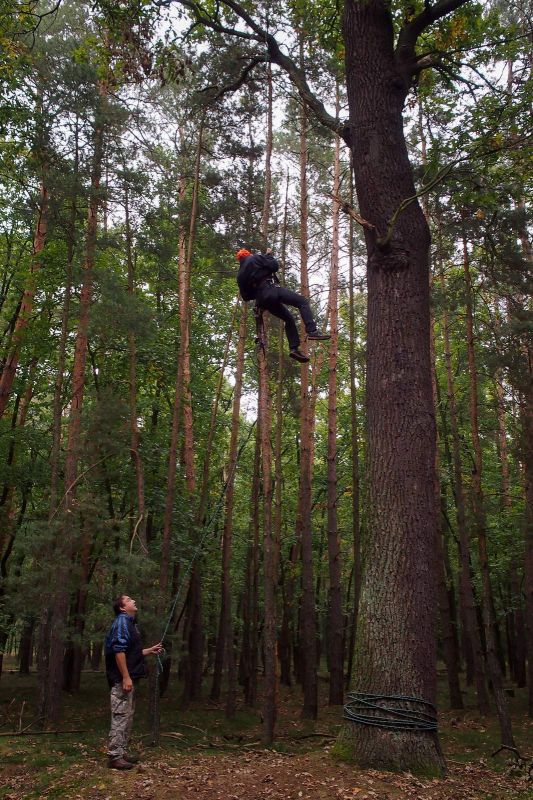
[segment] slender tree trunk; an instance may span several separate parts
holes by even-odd
[[[438,568],[438,604],[440,627],[443,655],[446,666],[450,703],[450,707],[454,709],[462,709],[463,705],[459,679],[459,657],[452,622],[449,593],[446,580],[444,531],[442,529],[442,515],[438,513],[436,545]],[[435,338],[435,324],[433,315],[430,311],[430,353],[432,373],[432,390],[434,410],[436,414],[439,404],[439,395],[436,371]],[[440,477],[440,465],[437,427],[437,446],[435,450],[435,505],[438,510],[442,505],[442,495]],[[422,106],[419,102],[419,132],[421,144],[422,165],[427,166],[427,147],[423,121]],[[428,195],[422,197],[422,207],[428,226],[431,222]],[[430,270],[430,291],[433,284],[433,276]],[[438,260],[442,257],[439,251]]]
[[[159,588],[161,597],[160,608],[163,609],[167,601],[170,561],[171,538],[175,496],[176,466],[178,451],[179,434],[183,393],[183,361],[181,357],[181,337],[180,339],[180,353],[177,367],[169,448],[167,475],[167,483],[162,535]],[[185,269],[186,251],[186,237],[184,225],[180,223],[178,238],[178,266],[179,276],[183,275]],[[185,193],[185,181],[181,177],[179,188],[179,198],[182,203]],[[183,291],[181,284],[182,277],[178,277],[180,298]],[[180,310],[183,301],[180,300]],[[180,313],[180,326],[181,324],[181,311]]]
[[[262,336],[263,343],[258,354],[259,373],[258,423],[260,431],[262,476],[263,512],[263,558],[264,580],[264,622],[263,629],[264,675],[263,732],[263,741],[266,746],[273,742],[277,711],[276,604],[277,572],[276,548],[273,536],[272,515],[271,444],[270,440],[271,424],[271,402],[268,381],[267,352],[267,334],[263,314],[258,324],[263,327]]]
[[[101,204],[100,186],[104,146],[104,117],[107,99],[108,85],[103,80],[99,86],[100,101],[95,116],[93,141],[94,145],[89,206],[86,233],[85,258],[84,262],[78,326],[76,337],[72,378],[72,387],[65,466],[64,525],[64,544],[60,557],[66,561],[60,565],[60,576],[54,598],[51,620],[50,649],[47,682],[47,700],[44,704],[43,715],[50,723],[56,723],[59,717],[61,702],[64,627],[67,617],[69,602],[70,559],[76,545],[73,534],[74,516],[74,504],[80,455],[82,411],[85,387],[85,370],[87,350],[89,318],[91,306],[99,208]]]
[[[522,423],[522,441],[525,487],[525,570],[524,583],[526,618],[527,641],[528,683],[529,694],[528,699],[528,706],[529,716],[533,719],[533,356],[532,349],[527,347],[528,367],[526,374],[527,387],[524,393],[521,413]]]
[[[140,446],[140,434],[138,422],[137,403],[137,353],[135,333],[131,328],[128,332],[129,382],[130,434],[130,452],[135,474],[137,509],[137,518],[135,522],[133,538],[138,538],[142,551],[147,554],[145,498],[144,491],[144,468],[139,450]],[[133,299],[135,292],[135,268],[133,250],[133,236],[131,231],[129,193],[127,184],[125,190],[125,217],[126,239],[126,251],[128,274],[128,292]]]
[[[21,635],[19,653],[19,674],[24,675],[29,675],[32,661],[33,647],[33,636],[36,622],[35,617],[30,616],[25,622]]]
[[[452,446],[454,481],[454,492],[457,515],[457,524],[459,537],[460,569],[459,579],[461,608],[466,637],[466,643],[472,655],[479,713],[488,714],[490,709],[484,674],[482,646],[476,616],[476,608],[470,573],[470,553],[461,462],[461,443],[455,393],[450,341],[450,328],[447,312],[443,311],[443,329],[446,367],[448,409],[452,439]],[[441,254],[442,243],[439,237],[439,278],[441,290],[444,294],[446,288]]]
[[[474,335],[472,285],[466,233],[463,228],[463,263],[465,280],[466,331],[470,386],[470,417],[472,442],[475,463],[472,476],[473,503],[478,544],[479,564],[482,581],[482,606],[488,668],[497,710],[502,744],[514,747],[514,742],[510,715],[504,689],[500,665],[498,661],[494,631],[493,600],[489,567],[484,502],[482,486],[482,452],[479,436],[477,374],[474,346]]]
[[[331,336],[328,364],[328,424],[327,447],[327,524],[329,581],[327,631],[329,674],[329,704],[338,705],[343,704],[343,626],[342,603],[342,576],[340,542],[337,517],[337,472],[336,468],[337,450],[337,372],[338,350],[338,281],[339,259],[339,220],[340,212],[339,203],[334,199],[333,206],[331,271],[330,278],[329,314]],[[333,194],[336,198],[339,194],[340,174],[340,139],[337,135],[335,139]],[[339,97],[337,88],[337,116],[339,111]]]
[[[228,484],[226,492],[226,505],[225,512],[223,570],[226,577],[223,589],[225,600],[226,622],[225,626],[226,638],[225,646],[226,650],[227,684],[226,716],[230,718],[234,717],[236,708],[236,685],[237,681],[232,606],[231,562],[235,476],[237,464],[237,440],[239,427],[240,409],[245,355],[248,311],[246,306],[243,302],[240,322],[232,417],[232,424],[228,465]]]
[[[283,516],[282,512],[283,478],[282,453],[284,420],[283,409],[284,357],[284,327],[281,321],[278,326],[278,368],[276,394],[276,420],[274,458],[275,468],[274,515],[274,534],[277,545],[278,556],[281,556],[281,541]],[[282,580],[282,616],[278,642],[280,670],[280,683],[291,686],[291,642],[290,633],[293,608],[294,580],[292,574],[286,582],[287,570],[284,564],[279,574]],[[287,170],[281,248],[281,284],[285,283],[285,266],[287,242],[289,186],[289,174]]]
[[[250,510],[250,531],[252,539],[247,552],[244,598],[243,603],[243,627],[242,650],[240,664],[240,679],[244,689],[244,696],[246,704],[251,707],[255,707],[257,700],[258,638],[258,581],[259,559],[259,531],[260,463],[261,445],[259,424],[257,424],[251,487]]]
[[[299,654],[303,684],[303,699],[302,718],[317,719],[318,709],[316,658],[316,644],[317,628],[313,579],[313,552],[311,512],[312,506],[312,442],[313,430],[309,395],[310,385],[308,364],[303,364],[301,369],[300,390],[300,470],[296,536],[301,548],[302,570],[301,580],[302,588],[300,624],[301,636]],[[308,261],[308,194],[307,171],[307,114],[303,103],[300,110],[300,251],[301,291],[304,296],[309,297]],[[304,59],[303,46],[303,33],[300,31],[300,60],[302,64]]]
[[[277,714],[278,692],[277,655],[277,608],[276,595],[278,580],[278,556],[272,521],[272,500],[273,496],[272,477],[271,422],[271,399],[269,385],[267,354],[268,350],[268,336],[266,324],[266,312],[259,312],[257,318],[259,344],[258,361],[259,374],[258,399],[258,420],[261,448],[263,511],[264,622],[263,628],[264,677],[263,726],[263,743],[269,746],[273,740]],[[265,159],[265,169],[266,179],[261,233],[264,241],[268,239],[268,224],[270,215],[271,168],[272,146],[272,80],[270,69],[268,75],[267,136]]]
[[[198,201],[204,118],[202,117],[199,128],[194,177],[191,213],[185,274],[180,282],[180,319],[181,323],[180,360],[183,364],[183,456],[187,496],[191,501],[196,490],[196,475],[194,457],[194,439],[192,405],[190,356],[190,292],[192,260],[198,209]],[[195,560],[192,568],[188,598],[187,617],[189,656],[187,662],[188,668],[185,678],[183,697],[185,705],[190,700],[200,700],[203,671],[204,638],[202,604],[201,553]],[[193,538],[197,538],[197,533],[193,531]]]
[[[354,221],[350,215],[349,222],[349,237],[348,248],[349,270],[349,341],[350,395],[350,420],[351,442],[352,472],[352,498],[353,554],[353,573],[354,589],[353,608],[348,649],[348,662],[346,676],[346,688],[350,685],[352,675],[354,652],[356,637],[358,612],[361,584],[361,541],[359,458],[359,429],[357,403],[356,366],[355,304],[354,285]],[[352,158],[350,154],[350,206],[354,204],[353,179],[353,167]]]
[[[0,419],[4,413],[9,400],[25,334],[32,311],[37,285],[37,276],[41,267],[41,257],[45,244],[48,224],[49,202],[48,189],[43,176],[40,186],[40,198],[33,242],[33,247],[29,274],[17,316],[13,333],[10,344],[10,350],[3,367],[0,379]]]
[[[509,660],[512,677],[519,687],[524,687],[526,683],[526,635],[519,576],[516,564],[513,560],[509,568],[509,582],[512,610],[508,612],[510,628],[508,628],[509,640]],[[495,376],[496,408],[498,419],[499,449],[499,460],[501,468],[501,507],[503,514],[508,513],[512,506],[510,491],[509,459],[507,444],[507,429],[505,415],[505,403],[502,371],[498,370]]]
[[[242,375],[244,360],[244,342],[240,343],[244,323],[244,334],[245,336],[247,310],[244,303],[241,308],[241,320],[239,332],[236,379],[230,440],[229,466],[227,475],[226,498],[226,511],[222,541],[221,598],[218,633],[216,642],[212,689],[210,694],[211,700],[218,700],[220,696],[224,661],[226,654],[226,647],[228,624],[228,609],[231,618],[231,581],[230,570],[231,556],[232,518],[228,523],[228,501],[230,504],[230,514],[233,514],[234,488],[234,475],[236,467],[240,405],[242,390]],[[225,366],[233,333],[237,304],[232,320],[215,400],[213,407],[207,449],[208,454],[211,449],[219,397],[222,389]],[[204,469],[203,486],[207,485],[206,461],[207,455],[204,461]],[[202,494],[207,495],[207,491],[202,489]]]

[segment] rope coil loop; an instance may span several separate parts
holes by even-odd
[[[350,722],[395,731],[436,732],[438,727],[436,709],[433,704],[420,698],[405,696],[350,692],[348,696],[348,701],[344,707],[343,717]]]

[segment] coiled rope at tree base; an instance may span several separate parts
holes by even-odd
[[[352,692],[348,693],[348,701],[344,707],[343,717],[348,721],[356,724],[394,731],[436,732],[438,727],[436,709],[433,704],[420,698],[398,695],[392,695]]]

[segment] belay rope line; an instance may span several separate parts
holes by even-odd
[[[348,696],[348,701],[344,708],[343,718],[350,722],[394,731],[437,732],[437,718],[435,705],[420,698],[398,695],[391,695],[350,692]]]
[[[221,491],[217,504],[209,521],[205,523],[203,533],[188,565],[172,602],[160,640],[163,642],[171,626],[177,604],[195,561],[202,551],[204,543],[219,515],[230,481],[235,473],[240,457],[250,438],[254,425],[252,425],[245,440],[239,448],[235,462]],[[159,680],[164,668],[162,658],[157,653],[156,660],[156,671],[154,683],[154,690],[152,700],[152,744],[159,743]]]

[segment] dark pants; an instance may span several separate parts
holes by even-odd
[[[256,301],[259,308],[264,309],[285,322],[285,331],[290,349],[298,348],[300,339],[294,317],[289,309],[283,304],[285,303],[299,309],[307,333],[314,331],[316,327],[308,299],[301,295],[288,289],[276,285],[272,283],[263,283],[257,291]]]

